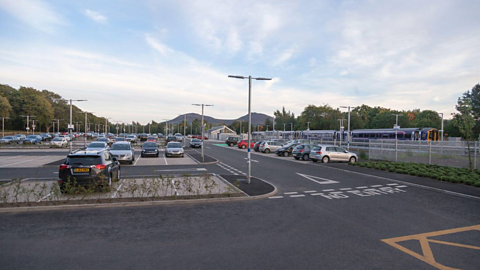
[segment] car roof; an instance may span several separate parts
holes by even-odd
[[[68,155],[67,156],[67,157],[84,156],[101,156],[106,150],[93,151],[91,150],[85,151],[87,150],[83,150],[81,151],[75,152]]]
[[[124,141],[120,141],[112,143],[115,145],[126,144],[130,145],[130,142]]]

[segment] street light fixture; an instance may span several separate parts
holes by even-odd
[[[85,113],[85,124],[84,141],[84,146],[86,149],[87,138],[87,134],[90,129],[89,128],[88,129],[89,125],[87,117],[88,112],[89,113],[93,113],[94,112],[89,112],[85,111],[85,112],[78,112],[84,114]],[[71,148],[70,151],[71,153]]]
[[[74,100],[70,99],[70,123],[68,127],[69,133],[69,143],[70,153],[72,153],[72,146],[73,142],[72,137],[72,132],[73,128],[72,121],[72,106],[73,101],[79,102],[86,101],[88,100]]]
[[[348,108],[348,125],[347,142],[347,149],[349,152],[349,147],[351,139],[350,130],[350,118],[351,120],[350,116],[351,110],[352,109],[356,108],[356,105],[355,107],[351,106],[340,106],[340,108]]]
[[[202,108],[202,130],[201,128],[202,136],[202,148],[201,146],[202,152],[202,161],[204,162],[204,130],[204,107],[213,106],[215,105],[201,104],[191,104],[194,106],[201,106]]]
[[[394,127],[395,131],[395,162],[397,162],[398,154],[397,156],[398,148],[398,142],[397,137],[398,139],[397,130],[399,129],[398,122],[398,117],[402,115],[403,114],[392,114],[392,115],[396,116],[396,123]]]
[[[37,116],[31,115],[20,115],[18,116],[25,117],[26,117],[27,121],[27,128],[26,126],[27,135],[28,137],[29,128],[30,130],[29,125],[29,118],[33,118]]]

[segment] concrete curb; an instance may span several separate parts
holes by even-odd
[[[187,155],[198,164],[204,165],[215,164],[219,162],[219,160],[212,157],[212,158],[216,160],[212,162],[207,162],[203,163],[199,161],[193,157],[188,153],[184,153]]]

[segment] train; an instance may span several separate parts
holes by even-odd
[[[380,139],[384,140],[387,139],[410,140],[415,141],[419,140],[424,141],[439,141],[441,135],[437,128],[401,128],[397,129],[363,129],[351,130],[350,133],[352,141],[362,141]],[[277,131],[255,132],[252,133],[253,137],[278,137],[284,139],[297,139],[326,140],[341,140],[345,141],[348,140],[348,131],[328,130],[305,130],[301,131]]]

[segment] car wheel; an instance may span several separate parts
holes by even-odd
[[[229,147],[233,146],[233,144],[229,143],[228,145]]]
[[[324,156],[322,159],[323,164],[324,163],[328,163],[330,159],[329,158],[328,156]]]
[[[266,148],[264,152],[266,153],[270,153],[270,149],[267,148],[267,150]]]
[[[317,162],[319,160],[315,159],[310,159],[314,162]]]
[[[297,160],[299,160],[301,158],[297,157],[293,157]]]
[[[352,164],[356,162],[356,158],[354,157],[350,157],[349,162],[349,163],[353,163]]]
[[[302,156],[302,160],[307,161],[309,160],[309,156],[306,154]]]
[[[289,153],[288,152],[284,152],[283,155],[284,157],[288,157],[289,155]]]
[[[244,145],[243,144],[241,148],[244,149],[247,147]]]

